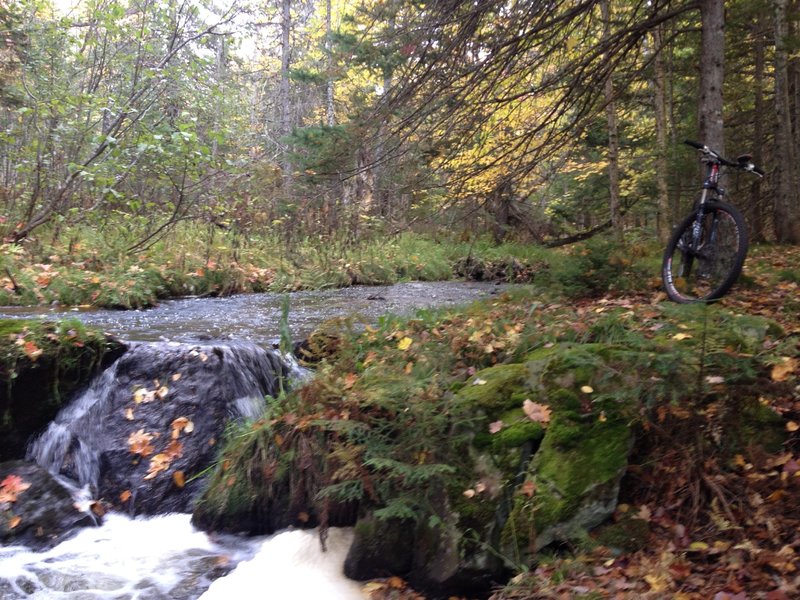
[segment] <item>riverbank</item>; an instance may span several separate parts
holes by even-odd
[[[315,499],[364,503],[381,518],[461,527],[477,536],[494,517],[497,486],[512,486],[514,530],[504,527],[498,543],[478,537],[460,548],[488,550],[514,569],[509,584],[492,592],[495,600],[547,598],[722,598],[744,593],[749,597],[790,598],[798,593],[800,442],[797,432],[800,419],[800,325],[797,308],[799,253],[791,249],[756,249],[740,286],[714,306],[678,306],[664,301],[659,292],[601,294],[593,298],[533,300],[530,296],[509,294],[456,313],[428,312],[411,319],[389,319],[359,335],[343,329],[336,353],[323,361],[314,380],[256,425],[229,440],[223,460],[226,469],[213,480],[204,522],[235,526],[235,514],[225,507],[229,493],[237,500],[235,510],[247,512],[243,497],[269,503],[270,478],[254,490],[240,489],[238,472],[291,473],[293,469],[264,470],[253,462],[253,447],[269,460],[274,445],[312,444],[316,458],[325,456],[326,437],[335,431],[334,463],[314,465],[318,478],[299,488],[306,518],[327,518]],[[581,423],[594,433],[616,431],[626,422],[635,437],[611,516],[598,527],[571,531],[555,545],[536,543],[550,515],[569,516],[571,508],[553,504],[545,492],[565,477],[566,490],[587,474],[562,461],[582,447]],[[508,451],[540,439],[539,452],[568,448],[556,470],[545,468],[558,453],[533,459],[527,479],[502,480],[505,467],[519,464]],[[431,582],[410,571],[411,587],[397,578],[372,583],[372,598],[415,598]],[[616,471],[591,458],[599,474]],[[492,460],[474,464],[475,449]],[[455,512],[427,512],[437,506],[451,506]]]
[[[564,250],[550,250],[536,246],[517,244],[492,245],[488,240],[459,241],[446,236],[434,238],[408,234],[370,242],[354,247],[316,241],[295,244],[288,250],[277,240],[217,239],[217,243],[197,246],[189,226],[146,250],[132,254],[89,236],[66,246],[31,240],[24,245],[0,245],[0,306],[53,305],[124,309],[151,307],[163,299],[185,297],[215,297],[254,292],[288,292],[347,287],[357,285],[387,285],[407,281],[440,281],[457,280],[535,283],[543,289],[557,289],[575,297],[614,287],[629,289],[650,287],[650,274],[658,271],[656,252],[642,248],[618,250],[606,241],[596,240]]]

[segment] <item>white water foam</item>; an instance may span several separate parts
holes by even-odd
[[[343,565],[353,538],[353,530],[331,528],[329,532],[324,553],[316,530],[296,530],[279,533],[266,541],[255,557],[238,565],[234,571],[225,577],[214,581],[199,600],[252,600],[265,598],[287,600],[291,599],[308,600],[316,599],[333,600],[363,600],[362,585],[343,576]]]
[[[328,540],[329,551],[322,554],[317,531],[287,531],[271,537],[245,538],[230,536],[210,536],[194,528],[188,514],[172,514],[148,518],[133,519],[117,513],[110,513],[101,527],[83,529],[75,536],[48,551],[35,552],[23,547],[0,547],[0,598],[47,600],[157,600],[165,599],[194,600],[201,597],[205,600],[230,599],[245,600],[249,598],[292,599],[361,600],[360,585],[342,575],[343,562],[352,540],[352,530],[331,528]],[[226,571],[234,565],[233,571],[211,583],[219,570]]]

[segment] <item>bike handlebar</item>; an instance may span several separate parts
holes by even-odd
[[[750,155],[742,155],[736,162],[725,159],[720,154],[701,143],[686,139],[684,143],[699,150],[705,155],[710,157],[723,165],[736,168],[753,173],[761,177],[765,176],[765,172],[750,161]]]

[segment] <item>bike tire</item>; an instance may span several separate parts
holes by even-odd
[[[724,202],[708,201],[704,206],[700,226],[700,240],[697,248],[692,248],[693,228],[698,217],[697,211],[687,216],[675,229],[666,247],[662,263],[662,279],[668,298],[679,303],[712,302],[724,296],[734,284],[740,275],[748,249],[748,237],[744,219],[736,208]]]

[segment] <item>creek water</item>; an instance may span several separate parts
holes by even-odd
[[[38,553],[21,546],[0,547],[0,600],[204,600],[295,599],[354,600],[362,598],[361,585],[344,577],[341,570],[353,535],[350,529],[331,529],[324,553],[315,531],[284,531],[270,537],[245,537],[209,535],[192,527],[189,513],[132,518],[118,513],[109,513],[100,527],[84,529],[50,550]],[[170,300],[155,308],[141,311],[63,310],[56,308],[4,309],[0,318],[35,317],[54,319],[73,316],[128,341],[194,343],[200,340],[246,340],[268,348],[279,339],[283,294],[258,294],[224,298]],[[294,293],[290,297],[289,328],[293,339],[301,339],[323,321],[336,316],[354,316],[365,322],[374,322],[384,313],[409,314],[413,309],[465,304],[503,289],[492,284],[447,282],[443,283],[409,283],[390,286]],[[57,433],[96,401],[83,395],[65,408],[52,427]],[[113,384],[113,370],[100,375],[86,393],[98,395],[99,388]]]

